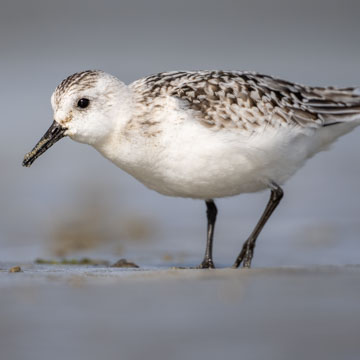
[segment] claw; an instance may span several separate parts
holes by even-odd
[[[197,269],[215,269],[215,267],[212,260],[210,259],[206,259],[208,260],[204,260],[198,267],[197,265]]]

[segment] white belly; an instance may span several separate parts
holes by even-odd
[[[183,122],[162,131],[156,139],[143,141],[133,141],[131,145],[127,145],[127,150],[114,155],[108,152],[100,151],[118,166],[135,177],[146,186],[164,195],[205,199],[225,197],[239,194],[259,191],[268,188],[271,182],[281,185],[301,167],[308,158],[325,147],[339,136],[351,130],[356,125],[347,125],[320,129],[283,128],[267,128],[263,132],[249,136],[237,130],[227,130],[213,131],[196,122]]]
[[[231,134],[224,132],[223,134],[217,133],[210,133],[206,136],[196,136],[190,141],[184,142],[179,136],[179,143],[169,144],[166,153],[159,164],[158,168],[162,168],[161,175],[156,182],[147,185],[153,189],[167,195],[207,199],[223,197],[246,193],[259,191],[267,188],[272,181],[280,185],[291,176],[305,161],[307,155],[300,149],[294,149],[296,144],[292,145],[291,152],[287,143],[279,140],[280,134],[274,135],[272,139],[262,137],[247,138],[239,135],[239,133]]]

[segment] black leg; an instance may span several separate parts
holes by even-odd
[[[197,267],[201,269],[210,268],[215,268],[214,263],[213,265],[212,253],[213,239],[215,223],[217,214],[217,208],[213,200],[208,200],[206,201],[207,211],[207,222],[208,220],[207,229],[207,241],[205,255],[202,263]]]
[[[256,240],[262,229],[267,221],[270,217],[273,212],[278,205],[283,196],[283,190],[277,185],[273,183],[271,186],[271,193],[270,198],[264,211],[259,221],[251,234],[244,244],[241,251],[234,264],[232,268],[238,268],[243,261],[243,267],[250,268],[255,246]]]

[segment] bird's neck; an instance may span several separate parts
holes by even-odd
[[[126,95],[126,97],[122,97],[121,105],[119,108],[113,123],[112,131],[107,134],[101,141],[91,145],[105,157],[127,172],[132,173],[134,172],[136,168],[143,166],[146,158],[146,144],[144,144],[145,139],[140,131],[138,122],[136,101],[134,99],[132,92],[129,90]]]

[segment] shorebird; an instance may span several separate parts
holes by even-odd
[[[360,124],[360,90],[355,88],[313,87],[300,85],[258,73],[234,71],[180,71],[159,73],[126,85],[115,77],[102,71],[88,70],[71,75],[58,85],[51,98],[54,115],[53,123],[31,152],[24,157],[23,165],[29,167],[35,159],[60,139],[67,136],[76,141],[91,145],[105,157],[148,187],[164,195],[205,200],[207,211],[207,238],[205,256],[199,268],[214,268],[212,248],[217,209],[214,199],[270,189],[270,198],[262,215],[253,231],[244,243],[233,267],[250,267],[257,237],[283,196],[282,185],[313,155],[325,149],[340,136],[346,134]]]

